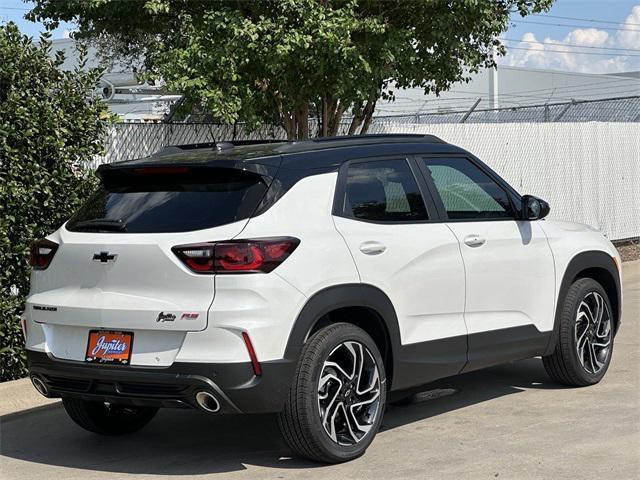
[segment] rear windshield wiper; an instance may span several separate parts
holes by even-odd
[[[107,231],[126,231],[126,224],[121,220],[115,220],[104,218],[99,218],[83,221],[77,222],[71,227],[76,230],[84,230]]]

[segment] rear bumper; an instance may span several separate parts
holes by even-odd
[[[50,397],[71,397],[129,405],[183,408],[198,408],[195,399],[196,392],[206,391],[215,396],[221,407],[218,413],[264,413],[277,412],[282,409],[291,384],[295,366],[293,362],[286,360],[262,362],[262,376],[255,376],[250,362],[240,363],[175,363],[168,367],[145,367],[86,364],[82,362],[59,360],[45,353],[27,350],[30,374],[39,377],[47,386]]]

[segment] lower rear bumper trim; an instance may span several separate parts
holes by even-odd
[[[30,374],[38,376],[46,385],[52,397],[74,397],[90,400],[133,405],[181,408],[198,408],[195,397],[198,392],[206,391],[214,395],[219,401],[221,406],[219,413],[264,413],[280,411],[283,407],[293,374],[294,364],[286,360],[262,363],[263,371],[260,377],[255,376],[251,363],[225,363],[208,364],[178,362],[168,367],[146,367],[94,364],[57,359],[43,352],[27,351]]]

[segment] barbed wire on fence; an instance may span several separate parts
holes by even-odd
[[[418,113],[411,115],[393,115],[375,117],[375,122],[425,124],[458,123],[496,123],[581,122],[591,121],[610,122],[640,122],[640,95],[592,100],[577,100],[562,102],[492,109],[470,109],[441,112]]]

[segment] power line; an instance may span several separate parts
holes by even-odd
[[[556,92],[569,95],[576,93],[587,91],[612,90],[618,88],[625,88],[630,87],[640,92],[640,81],[637,85],[633,85],[627,81],[606,81],[604,82],[598,82],[591,84],[580,84],[556,87],[551,87],[544,89],[524,91],[514,92],[513,97],[517,94],[522,94],[520,96],[530,97],[532,95],[525,95],[526,93],[530,93],[544,92],[555,96]],[[601,86],[597,87],[598,84],[608,84],[605,86]],[[564,92],[564,90],[568,90],[570,88],[570,92]],[[539,96],[546,96],[542,93],[540,93]],[[619,85],[619,83],[626,83],[623,85]],[[572,97],[563,97],[567,99]]]
[[[585,22],[599,23],[621,25],[640,26],[640,24],[624,22],[609,21],[605,20],[601,20],[582,18],[572,17],[560,16],[545,14],[534,14],[534,16],[543,17],[553,18],[566,20],[587,21]]]
[[[611,47],[605,47],[589,46],[574,44],[559,42],[532,41],[525,40],[521,40],[506,38],[502,38],[501,40],[512,42],[530,43],[548,45],[553,45],[571,47],[576,47],[588,49],[601,49],[605,50],[626,51],[640,52],[640,49],[623,48]]]
[[[395,102],[390,102],[387,106],[397,106],[401,109],[383,107],[384,112],[403,114],[407,116],[424,115],[443,113],[443,108],[448,112],[456,113],[459,110],[467,110],[471,104],[471,100],[465,103],[455,103],[464,99],[461,97],[456,98],[444,99],[437,98],[430,99],[426,102],[416,111],[409,110],[408,108],[403,108]],[[611,100],[611,97],[603,98],[575,98],[581,96],[567,97],[563,97],[556,95],[548,99],[544,104],[538,103],[531,103],[511,97],[536,98],[545,98],[538,96],[512,95],[500,92],[499,97],[503,109],[543,106],[565,105],[574,102],[577,104],[587,102]],[[620,100],[620,96],[628,94],[632,94],[636,99],[640,91],[636,88],[630,90],[626,89],[610,91],[610,94],[615,96],[614,100]],[[476,97],[467,97],[474,100],[481,99],[483,103],[489,101],[489,96],[485,93]],[[548,103],[549,99],[555,103]],[[416,105],[422,101],[415,101]],[[450,101],[454,103],[442,103]]]
[[[515,110],[528,110],[545,107],[550,108],[569,104],[580,105],[592,105],[605,102],[619,101],[640,100],[640,95],[633,95],[629,96],[623,96],[609,97],[596,99],[580,100],[573,102],[562,102],[539,104],[523,105],[515,107],[502,107],[495,109],[477,109],[474,114],[485,112],[493,112]],[[417,113],[393,115],[381,115],[377,116],[378,119],[406,117],[460,114],[467,112],[469,105],[457,107],[462,109],[458,111],[437,112],[429,113]],[[447,108],[454,108],[453,106]]]
[[[532,24],[548,26],[564,27],[583,28],[592,28],[594,27],[589,25],[569,24],[562,24],[542,22],[531,21],[521,20],[513,20],[513,23],[526,24]],[[598,27],[599,29],[604,30],[623,31],[640,32],[640,29],[615,28],[613,27]]]
[[[603,90],[609,90],[617,94],[626,92],[628,90],[617,90],[622,89],[631,88],[630,93],[635,93],[640,92],[640,82],[632,78],[621,77],[616,79],[601,80],[596,82],[590,83],[573,84],[562,86],[539,89],[525,90],[515,91],[511,93],[500,93],[500,97],[541,98],[548,98],[572,100],[576,95],[572,97],[567,95],[583,92],[593,92]],[[448,90],[447,93],[467,95],[475,95],[473,96],[456,97],[444,98],[436,97],[430,100],[439,102],[465,100],[476,100],[478,96],[488,98],[488,91],[476,91],[466,90],[462,91]],[[422,102],[424,97],[413,100],[405,96],[397,96],[400,100],[393,103],[401,105],[405,102]],[[564,92],[564,90],[570,90],[570,92]]]
[[[582,52],[567,50],[545,49],[526,48],[520,47],[513,47],[507,46],[507,49],[520,50],[535,52],[563,53],[584,55],[607,56],[610,57],[613,55],[611,53],[597,52]],[[621,54],[616,54],[617,56],[640,57],[640,54],[627,54],[619,53]]]
[[[578,92],[589,91],[609,90],[619,88],[625,88],[629,87],[633,88],[636,92],[640,90],[640,83],[631,78],[619,78],[621,79],[600,81],[589,84],[575,84],[541,89],[525,90],[517,91],[510,93],[499,93],[503,96],[533,98],[538,97],[545,97],[549,94],[556,98],[561,98],[572,99],[569,97],[556,95],[556,93],[564,94],[570,94]],[[458,91],[452,90],[448,92],[456,93],[488,95],[488,92],[474,91]],[[538,95],[526,95],[531,93],[538,93]],[[568,89],[572,91],[564,93],[563,91]],[[634,86],[632,82],[638,82]],[[605,84],[607,86],[597,86]],[[624,83],[624,85],[619,84]]]

